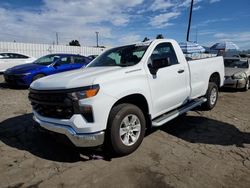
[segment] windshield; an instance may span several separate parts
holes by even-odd
[[[47,55],[45,56],[44,56],[38,59],[34,62],[34,64],[45,65],[45,66],[48,65],[52,64],[56,59],[60,59],[61,57],[58,55]]]
[[[141,45],[138,44],[119,47],[108,50],[101,55],[99,56],[90,63],[88,67],[111,66],[119,66],[123,67],[128,66],[132,66],[140,62],[149,45],[149,43],[145,44],[142,43]]]
[[[224,63],[225,67],[234,68],[249,68],[249,65],[247,61],[241,61],[229,60],[225,60]]]

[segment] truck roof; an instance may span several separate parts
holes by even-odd
[[[135,45],[149,45],[154,42],[177,42],[175,40],[171,39],[155,39],[151,40],[147,40],[149,41],[135,43]]]

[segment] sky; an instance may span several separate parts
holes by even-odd
[[[99,32],[99,45],[110,46],[116,46],[141,41],[146,37],[154,39],[157,34],[161,34],[166,38],[170,38],[181,42],[186,40],[188,19],[191,0],[0,0],[0,41],[9,41],[39,43],[47,43],[51,44],[56,42],[56,33],[58,33],[59,40],[59,44],[67,44],[72,40],[78,40],[82,46],[92,46],[96,45],[96,32]],[[192,22],[190,36],[191,41],[197,41],[200,45],[210,46],[216,42],[231,41],[238,45],[242,50],[246,49],[250,49],[250,5],[249,0],[194,0],[194,4]]]

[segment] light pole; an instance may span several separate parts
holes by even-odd
[[[57,33],[56,31],[56,43],[58,46],[59,40],[58,31]]]
[[[98,40],[99,40],[98,36],[99,38],[99,32],[96,31],[95,34],[96,32],[96,46],[99,47]]]
[[[189,41],[189,35],[191,23],[192,18],[193,4],[193,0],[191,0],[191,4],[190,11],[189,20],[187,34],[186,41]]]

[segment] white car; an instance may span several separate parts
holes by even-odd
[[[146,128],[163,126],[169,121],[178,116],[198,106],[203,105],[204,109],[211,110],[216,104],[218,97],[218,87],[222,87],[224,80],[224,66],[222,57],[216,57],[187,61],[179,45],[175,40],[165,39],[157,39],[152,41],[128,45],[114,48],[106,51],[91,62],[86,68],[45,77],[33,82],[30,87],[29,98],[33,107],[34,119],[43,127],[48,130],[66,135],[77,147],[85,147],[96,146],[104,144],[110,148],[113,152],[119,155],[126,155],[136,150],[143,140]]]
[[[0,53],[0,73],[2,73],[9,68],[19,65],[23,64],[30,63],[36,60],[36,58],[21,54],[17,53],[11,53],[7,52],[5,53]]]
[[[250,60],[240,58],[236,57],[224,57],[225,72],[225,76],[224,87],[239,89],[246,91],[249,89],[250,83],[250,68],[249,64]]]

